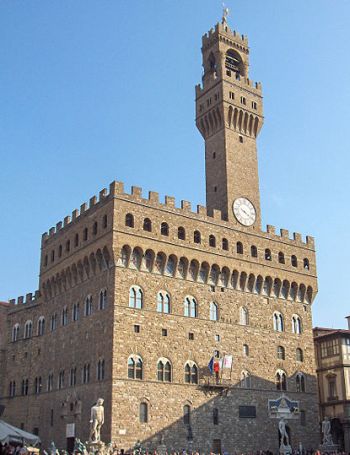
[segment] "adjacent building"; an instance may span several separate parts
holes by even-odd
[[[333,442],[337,444],[348,453],[350,450],[350,315],[348,318],[349,330],[315,327],[314,332],[315,352],[316,358],[320,411],[320,416],[322,420],[327,416],[331,421]]]
[[[196,87],[196,124],[205,142],[206,186],[207,207],[198,206],[194,212],[189,201],[181,201],[180,207],[170,195],[162,202],[155,191],[144,196],[141,188],[133,187],[129,195],[120,182],[112,182],[108,191],[104,189],[42,236],[39,291],[10,302],[7,321],[6,370],[1,402],[6,406],[5,417],[9,422],[40,434],[45,446],[53,439],[59,447],[71,447],[75,435],[84,440],[88,437],[90,408],[99,397],[105,398],[106,419],[102,434],[103,440],[116,442],[121,448],[128,449],[140,440],[143,446],[154,448],[161,442],[170,450],[187,447],[204,451],[252,452],[261,449],[279,450],[278,420],[285,416],[293,447],[315,448],[320,442],[312,325],[312,304],[317,293],[317,280],[314,238],[269,227],[262,229],[257,154],[257,138],[264,121],[262,87],[249,78],[249,50],[247,37],[231,30],[225,18],[202,37],[203,83]],[[229,367],[220,369],[217,381],[213,380],[208,365],[212,357],[226,360]]]

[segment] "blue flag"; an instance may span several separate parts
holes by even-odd
[[[208,363],[208,367],[209,369],[211,374],[213,374],[214,358],[213,356],[210,360],[209,365]]]

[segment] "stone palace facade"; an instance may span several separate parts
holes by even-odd
[[[256,141],[263,123],[262,86],[249,79],[249,51],[247,38],[231,30],[225,18],[202,37],[203,81],[196,88],[196,124],[205,142],[206,184],[207,207],[199,206],[193,211],[189,202],[182,200],[180,209],[168,195],[162,203],[155,191],[144,197],[141,188],[133,187],[130,194],[124,191],[122,183],[114,182],[42,236],[39,291],[10,302],[6,315],[7,333],[3,356],[1,404],[6,407],[2,418],[10,423],[40,434],[45,446],[53,439],[58,447],[71,447],[74,435],[84,440],[89,436],[89,409],[99,397],[104,398],[106,419],[102,432],[102,440],[116,442],[120,448],[129,449],[140,439],[143,446],[155,448],[161,443],[169,449],[193,448],[206,452],[272,450],[277,452],[279,446],[278,421],[285,416],[292,447],[315,448],[319,443],[319,425],[311,310],[317,287],[314,239],[283,229],[278,233],[272,225],[262,230]],[[220,370],[216,381],[207,366],[212,357],[218,358],[233,355],[232,367]]]

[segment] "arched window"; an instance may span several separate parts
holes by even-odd
[[[197,230],[195,231],[194,232],[194,243],[199,244],[201,243],[201,233]]]
[[[53,373],[50,373],[48,376],[47,387],[47,391],[49,392],[53,390],[53,384],[54,380]]]
[[[191,407],[188,405],[184,405],[183,410],[183,421],[184,425],[188,425],[188,427],[191,423]]]
[[[255,245],[252,245],[251,248],[251,256],[255,258],[259,257],[258,256],[258,254],[257,247]]]
[[[74,367],[70,369],[69,380],[69,385],[72,387],[76,386],[77,373],[77,369],[78,368]]]
[[[297,348],[296,351],[296,360],[300,362],[303,362],[304,358],[303,360],[303,350],[301,348]]]
[[[299,392],[305,392],[305,378],[303,374],[301,373],[297,373],[296,378],[296,391]]]
[[[291,258],[291,264],[293,267],[297,267],[298,266],[297,261],[297,257],[294,255],[292,255]]]
[[[68,310],[66,306],[62,309],[62,313],[61,320],[62,326],[66,326],[68,323]]]
[[[157,377],[158,381],[167,382],[171,382],[171,370],[172,370],[170,361],[167,359],[163,358],[158,360],[157,367]]]
[[[282,370],[278,370],[276,373],[275,379],[276,385],[276,389],[280,391],[285,391],[287,390],[286,373]]]
[[[124,245],[121,251],[121,260],[122,264],[124,267],[128,267],[129,263],[130,253],[130,247],[126,245]]]
[[[19,338],[20,326],[18,323],[14,325],[12,329],[12,342],[14,342],[18,341]]]
[[[32,337],[32,328],[33,326],[32,321],[28,321],[25,323],[24,332],[24,338],[27,339]]]
[[[166,222],[162,222],[161,225],[161,235],[165,236],[169,236],[169,227],[167,223]]]
[[[186,363],[185,368],[185,383],[190,384],[198,384],[198,368],[196,364],[194,362],[190,361]]]
[[[104,380],[105,376],[105,361],[104,359],[100,359],[98,362],[97,367],[97,380],[100,381]]]
[[[229,243],[227,239],[225,238],[223,238],[222,241],[222,249],[226,251],[230,250],[229,249]]]
[[[184,316],[189,317],[195,318],[198,316],[197,309],[197,303],[194,297],[190,296],[187,296],[184,301]]]
[[[300,317],[297,315],[293,315],[292,318],[292,333],[299,334],[303,333],[302,332],[302,326]]]
[[[58,252],[58,257],[60,258],[62,255],[62,245],[59,245]]]
[[[102,222],[103,228],[106,229],[108,225],[108,218],[106,214],[103,216]]]
[[[75,303],[73,304],[72,315],[72,320],[74,321],[78,321],[79,319],[79,303]]]
[[[279,263],[284,264],[285,264],[285,257],[283,252],[279,252],[278,257],[278,259]]]
[[[303,261],[303,267],[305,270],[309,270],[310,269],[309,260],[310,259],[304,258]]]
[[[29,391],[29,380],[27,379],[23,379],[22,382],[21,392],[22,396],[27,396]]]
[[[178,239],[183,240],[185,240],[186,236],[185,229],[183,227],[179,227],[178,230]]]
[[[283,332],[284,330],[284,325],[283,316],[282,314],[278,312],[274,312],[273,317],[273,322],[274,330],[279,332]]]
[[[251,377],[249,372],[245,370],[244,369],[241,373],[240,380],[240,387],[243,388],[251,388]]]
[[[79,235],[80,234],[76,233],[74,239],[74,246],[77,247],[79,246]]]
[[[125,226],[129,227],[134,228],[134,216],[132,214],[128,213],[127,215],[126,213],[125,220]]]
[[[87,316],[91,315],[92,313],[92,304],[93,304],[92,300],[92,296],[90,295],[88,295],[85,300],[84,311],[84,315]]]
[[[90,364],[88,363],[83,366],[82,375],[82,380],[83,384],[86,384],[90,382]]]
[[[285,360],[285,348],[282,346],[278,346],[277,349],[277,358],[280,360]]]
[[[102,289],[99,294],[99,310],[104,310],[107,306],[107,291],[106,289]]]
[[[51,331],[52,331],[56,330],[57,326],[57,315],[55,312],[51,317],[51,322],[50,327]]]
[[[88,228],[84,228],[83,233],[83,240],[86,241],[88,240]]]
[[[16,394],[16,383],[15,381],[11,381],[9,387],[9,395],[10,397],[14,397]]]
[[[209,246],[212,247],[216,247],[216,239],[214,235],[210,235],[209,238]]]
[[[210,320],[213,321],[218,321],[218,305],[216,303],[212,302],[210,304]]]
[[[247,308],[243,307],[241,307],[240,310],[240,324],[243,325],[249,325],[249,313]]]
[[[128,362],[128,378],[131,379],[143,379],[143,362],[140,356],[134,355],[133,355],[129,357]]]
[[[265,249],[265,260],[271,261],[272,259],[271,250],[269,249]]]
[[[66,252],[70,252],[70,240],[67,240],[66,243]]]
[[[45,318],[42,316],[41,316],[38,321],[38,324],[37,335],[40,336],[44,335],[45,329]]]
[[[152,223],[150,219],[149,218],[145,218],[143,224],[143,230],[148,232],[152,232]]]
[[[141,402],[140,405],[139,415],[140,423],[148,423],[148,404],[144,402]]]
[[[159,291],[157,295],[157,312],[170,314],[170,295],[165,291]]]
[[[98,229],[98,223],[95,221],[93,225],[93,235],[97,235]]]
[[[176,263],[176,258],[174,255],[170,255],[167,262],[165,272],[168,275],[173,276],[175,271]]]
[[[237,242],[236,246],[236,250],[237,254],[243,254],[243,244],[241,242]]]
[[[34,383],[34,390],[35,394],[40,394],[42,390],[42,378],[40,377],[36,377]]]
[[[129,307],[132,308],[141,309],[143,306],[143,293],[142,289],[138,286],[133,286],[130,288],[129,295]]]
[[[247,344],[243,344],[243,355],[244,357],[248,357],[249,355],[249,346]]]

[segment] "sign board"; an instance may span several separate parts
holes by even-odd
[[[75,423],[69,423],[71,424],[66,424],[66,438],[75,438]]]

